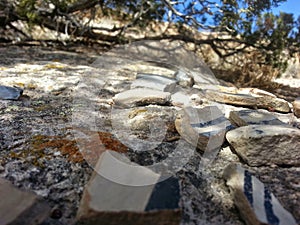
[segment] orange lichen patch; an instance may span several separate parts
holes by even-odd
[[[118,140],[110,133],[106,132],[102,132],[84,131],[85,138],[79,138],[76,140],[69,140],[62,136],[53,136],[37,135],[32,138],[31,146],[33,150],[30,151],[37,153],[41,153],[36,156],[39,157],[43,157],[43,153],[45,155],[44,150],[49,148],[62,152],[60,153],[72,162],[77,163],[86,160],[89,164],[94,165],[96,164],[101,154],[106,150],[110,150],[122,153],[127,153],[128,148],[124,145]]]
[[[84,159],[77,146],[76,141],[72,140],[64,139],[63,137],[59,136],[50,136],[38,135],[33,137],[32,146],[35,151],[41,151],[47,148],[51,148],[56,149],[61,152],[61,154],[65,156],[71,161],[75,163],[84,161]]]
[[[78,141],[78,145],[80,149],[83,156],[88,163],[93,166],[96,164],[100,156],[104,151],[109,150],[115,151],[121,153],[126,153],[128,149],[129,148],[125,146],[110,133],[106,132],[100,132],[86,131],[80,130],[80,132],[84,133],[86,138],[81,138],[76,141]]]

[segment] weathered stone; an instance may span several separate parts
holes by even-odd
[[[214,101],[228,104],[237,105],[267,109],[274,111],[282,112],[286,113],[290,112],[290,107],[288,102],[283,99],[277,98],[272,94],[258,89],[245,89],[238,89],[237,93],[229,92],[231,93],[213,90],[206,90],[206,97],[211,100]]]
[[[251,125],[238,128],[234,130],[229,131],[226,135],[227,140],[237,153],[245,162],[251,166],[256,166],[276,164],[281,165],[300,165],[300,154],[299,150],[300,142],[300,131],[299,129],[282,126],[270,125]]]
[[[194,83],[193,77],[189,76],[185,71],[179,70],[177,71],[176,71],[175,75],[176,81],[177,79],[178,84],[184,87],[192,87]]]
[[[0,99],[7,100],[15,100],[20,99],[18,98],[22,95],[23,91],[21,88],[12,87],[0,85]]]
[[[282,125],[286,124],[284,123],[271,114],[270,113],[262,112],[255,110],[242,110],[240,111],[231,111],[229,117],[230,121],[234,123],[235,125],[240,126],[255,125],[253,124],[262,125]]]
[[[233,127],[232,126],[231,123],[226,119],[221,111],[217,107],[213,106],[209,106],[201,109],[198,108],[188,107],[181,111],[179,113],[176,119],[175,124],[177,130],[180,135],[188,142],[193,145],[198,147],[199,150],[203,151],[208,150],[212,150],[218,148],[223,144],[224,140],[225,132]]]
[[[166,138],[171,138],[172,133],[176,132],[174,127],[175,113],[176,110],[172,108],[163,106],[150,105],[145,107],[136,107],[128,109],[113,109],[111,115],[111,122],[113,129],[113,133],[117,136],[119,140],[127,146],[136,151],[143,151],[152,149],[159,145]]]
[[[95,168],[95,171],[84,192],[79,210],[77,216],[77,224],[92,225],[96,224],[115,225],[129,225],[133,224],[137,225],[152,224],[165,225],[163,224],[179,225],[181,220],[181,211],[179,207],[180,194],[178,180],[173,177],[160,181],[161,177],[157,174],[146,168],[129,162],[122,161],[122,157],[118,153],[112,154],[109,150],[102,154],[100,159]]]
[[[247,225],[259,225],[263,224],[274,225],[295,225],[297,224],[295,220],[291,214],[285,209],[283,207],[274,195],[267,189],[265,185],[248,171],[239,165],[231,164],[224,171],[223,176],[232,193],[235,205],[236,205],[242,217],[245,221]]]
[[[50,212],[50,207],[35,195],[32,193],[19,190],[7,181],[1,178],[0,179],[0,224],[3,225],[19,225],[17,224],[32,225],[39,224],[45,220],[49,216]]]
[[[274,98],[276,98],[276,95],[273,94],[269,92],[256,88],[239,88],[236,93],[243,94],[255,95],[262,96],[266,96]]]
[[[297,98],[293,103],[293,109],[294,115],[298,117],[299,119],[300,117],[300,98]]]
[[[115,104],[120,106],[127,107],[139,106],[151,104],[155,104],[162,105],[166,104],[170,101],[171,95],[170,93],[144,88],[136,88],[138,89],[134,89],[122,92],[118,94],[113,97],[113,100]]]
[[[131,87],[132,89],[137,88],[145,88],[154,89],[160,91],[170,92],[174,92],[176,85],[176,81],[177,80],[166,77],[158,75],[150,74],[145,74],[141,73],[137,75],[136,80],[133,81],[131,85]]]
[[[255,107],[257,104],[257,99],[254,97],[250,95],[246,94],[236,94],[223,92],[212,90],[207,90],[206,93],[206,97],[211,100],[214,101],[222,103],[230,104],[235,105],[244,106]]]

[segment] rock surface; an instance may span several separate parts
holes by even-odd
[[[108,150],[116,151],[129,160],[125,162],[147,167],[154,174],[169,173],[179,184],[179,206],[173,208],[182,214],[175,219],[181,218],[180,225],[200,224],[221,225],[240,225],[245,224],[234,206],[234,202],[221,176],[226,166],[233,162],[249,167],[239,155],[228,147],[226,142],[216,150],[199,152],[176,131],[174,122],[179,111],[189,107],[195,108],[196,112],[206,107],[218,107],[227,119],[231,111],[247,110],[261,107],[255,106],[238,107],[210,100],[205,95],[205,90],[255,97],[257,101],[263,100],[255,95],[271,97],[275,100],[275,94],[251,88],[242,90],[215,78],[210,70],[196,55],[183,49],[183,43],[164,41],[144,43],[137,48],[120,47],[122,51],[117,48],[113,54],[76,53],[87,48],[73,48],[74,52],[69,52],[32,46],[19,48],[15,46],[0,48],[0,83],[9,86],[19,86],[24,89],[24,96],[17,101],[0,100],[0,176],[12,182],[15,187],[19,187],[23,190],[31,190],[44,199],[52,208],[51,214],[41,225],[67,225],[76,223],[76,215],[83,193],[91,192],[84,187],[91,187],[94,179],[91,175],[102,153]],[[291,213],[300,225],[300,201],[299,166],[272,163],[272,165],[252,166],[251,170],[274,194],[285,209]],[[171,99],[163,105],[158,105],[159,101],[150,102],[152,105],[123,107],[113,103],[113,97],[132,89],[131,84],[136,81],[137,74],[156,74],[177,82]],[[291,113],[281,113],[272,108],[268,108],[271,114],[290,126],[300,127],[300,120]],[[299,95],[299,88],[282,87],[271,92],[276,93],[276,98],[283,98],[291,102]],[[216,124],[202,123],[203,127],[188,127],[197,132],[203,129],[217,128],[221,122],[215,117]],[[148,220],[155,221],[157,214],[144,210],[130,215],[147,215]],[[214,117],[201,112],[194,120],[209,121]],[[268,147],[276,150],[276,144],[282,140],[274,136]],[[90,208],[92,200],[97,200],[96,190],[87,207]],[[215,143],[221,143],[224,138],[216,137]],[[184,71],[184,77],[180,77],[176,71]],[[119,217],[118,224],[123,224],[123,217]],[[253,110],[260,114],[264,110]],[[147,203],[144,195],[140,199]],[[174,210],[169,209],[170,214],[174,215]],[[163,217],[162,210],[157,213]],[[168,47],[160,47],[164,43]],[[166,198],[155,195],[159,199]],[[118,186],[113,183],[112,188]],[[108,201],[110,207],[113,202]],[[132,176],[128,175],[127,180]]]
[[[275,196],[266,188],[264,184],[249,172],[239,165],[231,164],[225,170],[223,175],[227,185],[229,186],[232,192],[235,204],[237,207],[242,217],[245,221],[247,225],[259,225],[263,224],[274,225],[283,225],[287,224],[292,225],[297,225],[296,221],[290,213],[285,209],[282,206]]]
[[[0,199],[1,197],[0,206],[0,224],[6,225],[15,224],[33,225],[37,225],[41,223],[49,216],[50,212],[50,208],[45,202],[40,199],[36,195],[32,193],[19,190],[7,181],[1,178],[0,179]]]
[[[266,126],[262,125],[251,125],[238,128],[230,131],[226,134],[226,138],[235,151],[245,162],[251,166],[255,166],[270,165],[274,164],[278,165],[299,166],[300,164],[300,154],[299,150],[300,140],[300,130],[296,128],[285,127],[281,126],[269,125]]]

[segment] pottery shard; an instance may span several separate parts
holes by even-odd
[[[206,90],[206,97],[210,100],[222,103],[230,104],[235,105],[246,106],[253,107],[257,105],[257,99],[254,97],[250,95],[246,94],[239,94],[229,93],[212,90]]]
[[[278,119],[270,113],[262,112],[260,112],[256,110],[243,110],[239,111],[231,111],[229,117],[230,121],[236,125],[239,126],[244,126],[257,124],[264,125],[262,124],[269,125],[284,125],[285,123]]]
[[[147,168],[123,160],[119,153],[114,153],[110,151],[106,151],[101,156],[95,168],[95,171],[84,192],[77,215],[77,224],[92,225],[96,224],[115,225],[142,225],[146,224],[169,225],[179,225],[181,220],[181,211],[179,207],[180,194],[179,185],[177,178],[171,177],[165,180],[161,180],[160,174],[155,173]]]
[[[15,100],[20,99],[18,98],[22,95],[23,91],[22,89],[13,87],[6,86],[0,85],[0,99],[7,100]]]
[[[280,165],[291,165],[300,166],[300,154],[299,150],[300,142],[300,129],[276,125],[251,125],[238,128],[230,131],[225,135],[229,143],[235,151],[245,162],[251,166],[258,166],[275,164]]]
[[[293,103],[293,111],[296,117],[300,118],[300,98],[297,98]]]
[[[154,90],[146,88],[138,88],[136,89],[128,90],[115,95],[113,98],[114,103],[117,105],[125,107],[141,106],[146,105],[153,104],[164,105],[170,102],[171,94],[168,92],[164,92],[156,90]]]
[[[137,79],[133,81],[131,85],[131,88],[147,88],[157,90],[159,91],[172,92],[175,90],[176,85],[176,81],[177,80],[166,77],[158,75],[152,74],[139,73],[136,78]]]
[[[183,110],[179,112],[177,117],[175,121],[175,125],[178,132],[186,141],[195,146],[202,152],[206,150],[212,150],[218,148],[223,144],[226,131],[233,127],[230,122],[226,119],[221,111],[215,106],[209,106],[204,108],[200,109],[199,108],[187,107]]]
[[[35,225],[39,224],[45,220],[49,216],[50,212],[50,207],[40,199],[33,193],[29,192],[22,191],[16,188],[10,183],[4,179],[0,178],[0,225],[15,225],[19,224],[26,225]]]
[[[260,225],[264,224],[273,225],[295,225],[297,224],[295,220],[291,214],[285,209],[283,207],[273,194],[267,189],[265,185],[248,171],[239,165],[231,164],[224,171],[223,176],[232,193],[234,202],[240,213],[247,225]]]

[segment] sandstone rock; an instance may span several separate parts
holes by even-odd
[[[202,151],[215,149],[219,147],[223,144],[225,132],[233,127],[232,126],[231,123],[226,119],[221,111],[217,107],[213,106],[209,106],[201,109],[198,108],[188,107],[181,111],[176,118],[175,125],[178,132],[186,141],[193,145],[198,147]]]
[[[298,117],[299,119],[300,117],[300,98],[297,98],[293,103],[293,109],[294,115]]]
[[[271,114],[269,113],[262,112],[255,110],[243,110],[239,111],[231,111],[229,117],[230,121],[234,123],[235,125],[240,126],[244,126],[257,124],[264,125],[284,125],[284,123]]]
[[[23,90],[19,88],[6,86],[0,85],[0,99],[7,100],[15,100],[20,99],[18,98],[22,95],[23,91]]]
[[[236,152],[245,162],[251,166],[258,166],[275,164],[282,165],[290,165],[300,166],[300,154],[299,150],[300,142],[300,131],[299,129],[273,125],[251,125],[249,126],[241,127],[234,130],[229,131],[226,135],[227,140]]]
[[[162,105],[166,104],[170,101],[171,95],[170,93],[144,88],[136,88],[138,89],[134,89],[122,92],[118,94],[113,97],[113,100],[115,104],[120,106],[127,107],[139,106],[143,105],[154,104]]]
[[[256,107],[264,109],[268,109],[274,111],[282,112],[286,113],[290,112],[290,107],[288,102],[283,99],[277,98],[272,94],[258,89],[259,90],[251,89],[238,89],[237,93],[217,91],[215,90],[206,90],[206,97],[211,100],[214,101],[228,104],[244,106],[252,107]]]
[[[254,97],[250,95],[246,94],[236,94],[223,92],[219,91],[211,90],[207,90],[206,93],[206,97],[211,100],[214,101],[222,103],[230,104],[235,105],[245,106],[254,107],[257,105],[257,99]]]
[[[50,207],[35,195],[32,193],[19,190],[7,181],[1,178],[0,179],[0,224],[7,225],[21,224],[24,225],[35,225],[39,224],[45,220],[49,216],[50,212]]]
[[[129,225],[133,224],[138,225],[151,224],[166,225],[179,225],[181,220],[181,211],[178,206],[180,198],[178,179],[171,177],[158,183],[161,177],[157,174],[148,169],[129,162],[121,162],[117,155],[108,151],[103,153],[95,169],[95,171],[84,192],[79,210],[77,216],[77,224],[94,225],[94,224],[117,225]]]
[[[274,225],[295,225],[297,224],[295,220],[291,214],[285,209],[284,209],[280,203],[272,193],[267,189],[263,183],[254,176],[247,170],[238,165],[232,164],[225,169],[223,176],[232,193],[235,205],[236,205],[242,217],[245,221],[247,225],[259,225],[263,224]]]
[[[136,80],[133,81],[131,85],[131,87],[132,89],[137,88],[145,88],[154,89],[159,91],[172,92],[175,90],[176,85],[176,81],[177,80],[166,77],[158,75],[141,73],[137,75]]]

